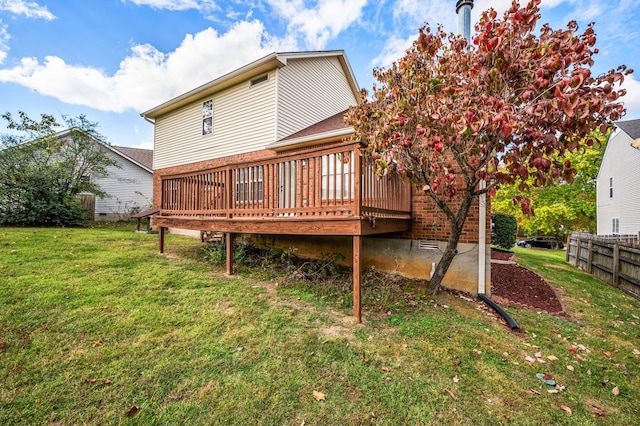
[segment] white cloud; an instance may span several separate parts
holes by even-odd
[[[371,60],[370,67],[382,67],[387,68],[395,61],[396,61],[405,55],[406,51],[412,44],[415,39],[417,39],[417,31],[416,34],[410,36],[406,39],[402,39],[397,37],[392,37],[388,39],[381,53]]]
[[[0,70],[0,82],[13,82],[70,104],[85,105],[103,111],[123,112],[130,109],[141,111],[148,109],[184,92],[194,88],[276,50],[295,50],[295,45],[290,39],[274,39],[267,34],[262,23],[258,21],[236,23],[226,34],[219,34],[214,29],[208,28],[194,35],[187,35],[176,50],[167,54],[161,52],[149,44],[135,45],[131,48],[131,54],[122,61],[115,75],[107,75],[95,68],[69,64],[59,57],[47,56],[42,64],[36,58],[23,58],[18,66]]]
[[[38,18],[48,20],[52,20],[56,18],[47,8],[46,6],[41,6],[34,2],[29,2],[22,0],[0,0],[0,11],[7,11],[14,14],[23,15],[29,18]]]
[[[9,49],[8,44],[8,40],[10,39],[10,35],[7,31],[7,26],[3,24],[0,19],[0,64],[2,64],[7,55]]]
[[[640,119],[640,81],[636,80],[632,75],[626,77],[621,87],[627,89],[627,94],[621,98],[625,105],[627,112],[623,120],[632,119]]]
[[[203,10],[211,10],[217,8],[215,1],[211,0],[128,0],[129,1],[139,6],[149,6],[156,9],[166,9],[175,11],[179,11],[192,9]],[[127,0],[123,0],[121,1],[126,2]]]
[[[302,0],[289,1],[285,0],[267,0],[276,13],[288,21],[288,30],[291,36],[301,35],[305,40],[307,46],[312,49],[323,49],[327,43],[360,19],[362,15],[362,10],[366,4],[366,0],[320,0],[311,8],[307,7]]]

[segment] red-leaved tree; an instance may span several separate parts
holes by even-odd
[[[369,94],[363,90],[363,102],[347,111],[346,121],[355,128],[353,139],[364,143],[380,174],[399,173],[409,179],[428,195],[448,219],[450,234],[446,248],[430,282],[430,291],[436,293],[456,254],[460,236],[470,209],[481,194],[492,194],[501,183],[519,183],[524,191],[532,181],[535,186],[547,185],[559,177],[571,182],[576,169],[562,157],[594,143],[589,133],[598,127],[603,133],[627,111],[618,99],[626,93],[618,86],[631,71],[624,66],[595,77],[591,71],[594,61],[596,37],[592,23],[579,35],[576,21],[569,22],[565,30],[553,30],[546,24],[535,30],[540,17],[538,0],[531,0],[525,8],[515,1],[501,20],[492,8],[482,14],[471,46],[460,36],[446,35],[440,26],[433,33],[428,25],[420,29],[418,38],[404,56],[387,69],[375,69],[374,75],[379,83],[374,86],[371,100],[366,100]],[[529,199],[514,197],[525,212],[529,211]]]

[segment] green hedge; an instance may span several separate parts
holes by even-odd
[[[491,244],[506,249],[510,249],[516,244],[517,230],[517,222],[515,216],[501,213],[494,213],[492,216],[492,225]]]

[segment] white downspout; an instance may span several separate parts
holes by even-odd
[[[486,214],[487,210],[486,193],[484,193],[479,196],[479,222],[478,245],[478,294],[485,294],[486,278]],[[486,188],[486,180],[480,180],[480,189],[483,190]]]

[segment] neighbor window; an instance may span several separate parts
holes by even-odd
[[[212,133],[213,129],[213,99],[203,102],[202,113],[202,135],[207,135]]]
[[[609,182],[609,195],[611,199],[613,196],[613,177],[610,177]]]
[[[612,221],[612,233],[615,234],[619,234],[619,218],[613,218]]]

